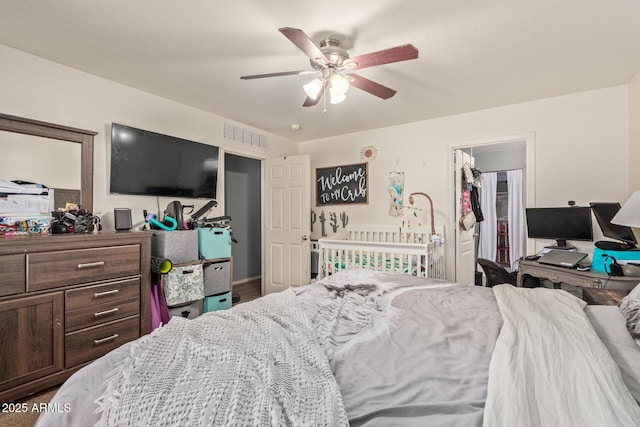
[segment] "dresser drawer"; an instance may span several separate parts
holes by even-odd
[[[140,274],[140,245],[129,245],[127,246],[119,246],[28,254],[27,259],[27,290],[31,292],[39,290],[114,278]]]
[[[65,340],[65,367],[67,368],[93,360],[103,355],[125,343],[133,340],[139,337],[139,316],[134,317],[110,323],[104,325],[75,332],[66,335]]]
[[[0,296],[12,295],[25,292],[25,271],[25,254],[17,254],[15,255],[8,255],[0,256],[0,266],[2,266],[2,274],[0,274]]]
[[[65,291],[65,309],[67,312],[84,308],[136,298],[140,297],[140,280],[137,278],[111,282],[104,284]]]
[[[96,305],[72,311],[66,311],[65,316],[65,331],[70,332],[112,321],[139,314],[140,310],[140,302],[139,298],[132,298],[132,299],[109,302],[104,304]]]

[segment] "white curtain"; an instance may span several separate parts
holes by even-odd
[[[485,258],[494,261],[496,260],[497,242],[497,222],[496,203],[497,181],[497,173],[493,172],[483,173],[482,185],[479,190],[480,200],[480,206],[485,220],[479,223],[479,233],[478,258]]]
[[[518,260],[525,255],[526,232],[525,229],[525,211],[523,183],[523,170],[512,170],[507,172],[508,200],[509,248],[510,261],[512,265]]]

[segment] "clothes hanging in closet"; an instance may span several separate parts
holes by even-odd
[[[480,222],[484,221],[483,213],[482,213],[479,196],[478,189],[474,184],[471,188],[471,208],[473,211],[476,218],[476,222]]]
[[[480,200],[478,189],[481,185],[482,181],[482,172],[466,163],[462,169],[463,180],[464,187],[470,191],[470,206],[476,218],[476,222],[480,222],[484,220],[484,217],[481,209]]]

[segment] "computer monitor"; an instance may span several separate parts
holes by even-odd
[[[630,227],[613,224],[612,225],[611,220],[621,208],[620,202],[592,202],[590,204],[595,217],[602,231],[603,236],[622,241],[632,247],[636,247],[637,241],[635,235]]]
[[[527,230],[529,238],[546,239],[555,240],[554,249],[573,249],[574,247],[568,244],[566,240],[581,241],[593,241],[593,235],[591,213],[591,207],[574,207],[562,207],[528,208],[526,210]]]

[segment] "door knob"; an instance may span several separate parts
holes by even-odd
[[[308,236],[306,235],[304,235],[300,238],[304,241],[308,240]]]

